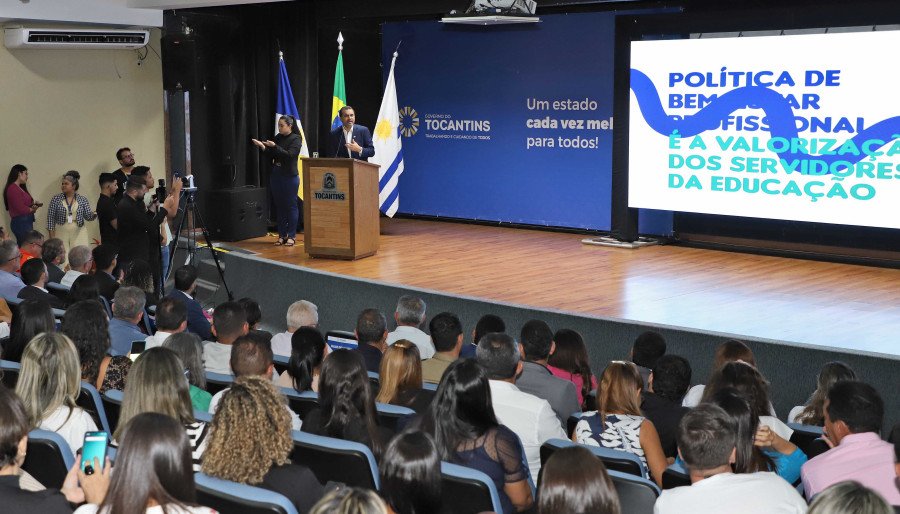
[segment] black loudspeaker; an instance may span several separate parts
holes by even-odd
[[[267,189],[251,186],[245,186],[238,188],[215,190],[208,192],[205,204],[207,228],[212,239],[220,241],[237,241],[264,236],[267,232],[268,198]]]
[[[161,39],[162,55],[163,86],[165,90],[177,90],[188,91],[198,88],[200,84],[200,65],[197,50],[197,41],[191,36],[186,36],[182,34],[168,34]]]

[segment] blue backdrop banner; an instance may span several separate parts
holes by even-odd
[[[485,27],[456,26],[433,22],[388,23],[383,26],[383,63],[390,63],[393,51],[400,45],[395,74],[400,111],[405,170],[400,182],[400,213],[599,230],[610,230],[614,20],[614,13],[592,13],[542,16],[540,24]]]

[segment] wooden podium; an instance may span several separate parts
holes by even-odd
[[[302,183],[304,198],[304,242],[306,252],[313,257],[344,259],[353,260],[373,255],[378,251],[380,230],[379,211],[379,184],[378,165],[358,160],[345,158],[315,158],[302,160]]]

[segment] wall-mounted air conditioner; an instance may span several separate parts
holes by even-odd
[[[149,30],[92,29],[63,29],[29,28],[16,27],[18,28],[6,28],[4,38],[6,47],[12,49],[136,49],[146,46],[149,42]]]

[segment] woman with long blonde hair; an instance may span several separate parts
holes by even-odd
[[[139,414],[149,412],[164,414],[180,422],[185,428],[190,443],[194,469],[199,471],[201,457],[206,448],[208,428],[208,424],[195,420],[189,390],[189,385],[184,366],[173,350],[161,347],[157,347],[144,351],[135,362],[129,374],[115,436],[119,440],[128,421]]]
[[[645,472],[649,469],[649,476],[661,486],[663,473],[667,463],[658,434],[652,422],[643,416],[640,409],[641,399],[642,379],[634,363],[623,361],[611,361],[603,373],[598,388],[597,401],[599,410],[591,414],[585,414],[576,426],[573,436],[573,441],[586,445],[610,448],[635,454],[641,459]]]
[[[76,406],[76,400],[80,393],[80,381],[81,370],[77,351],[72,341],[61,333],[50,332],[38,334],[28,343],[22,356],[22,365],[15,391],[24,404],[30,423],[33,427],[55,432],[64,438],[73,452],[77,452],[82,446],[85,432],[96,431],[97,427],[91,416],[81,408]]]
[[[381,363],[379,376],[380,386],[376,401],[410,408],[420,414],[428,408],[434,396],[433,392],[424,390],[423,386],[422,370],[420,354],[416,345],[406,339],[401,339],[390,345],[385,353]]]
[[[212,422],[208,447],[204,455],[202,471],[210,476],[269,489],[285,496],[293,502],[299,512],[307,512],[323,494],[323,488],[309,469],[304,466],[291,464],[289,456],[293,448],[291,433],[291,418],[284,406],[284,399],[269,380],[255,376],[239,377],[221,399]]]

